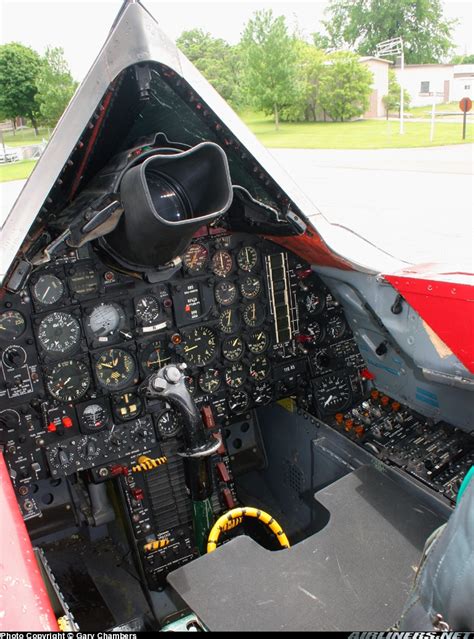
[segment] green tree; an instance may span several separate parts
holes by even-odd
[[[237,106],[239,102],[239,82],[238,78],[240,70],[238,47],[232,46],[222,39],[213,37],[208,33],[200,29],[194,29],[183,32],[177,40],[177,45],[190,60],[201,72],[220,94],[224,99]]]
[[[451,63],[454,64],[474,64],[474,54],[468,54],[466,55],[456,55],[452,58]]]
[[[69,102],[77,86],[71,75],[67,63],[64,58],[64,52],[62,48],[50,48],[48,47],[45,54],[43,64],[36,80],[37,93],[35,97],[41,116],[41,120],[49,126],[55,126]]]
[[[456,21],[446,19],[443,15],[442,0],[331,0],[325,12],[328,18],[323,23],[329,35],[332,46],[337,48],[348,47],[363,55],[374,55],[378,42],[397,37],[402,37],[404,42],[405,63],[436,63],[446,58],[452,49],[452,31]]]
[[[396,79],[396,75],[394,69],[389,69],[389,91],[387,95],[383,96],[382,100],[386,111],[386,117],[388,120],[389,113],[395,111],[400,112],[400,86]],[[406,111],[409,107],[411,98],[410,95],[406,89],[404,89],[404,108]]]
[[[325,53],[314,46],[302,40],[297,40],[295,44],[296,48],[298,73],[297,78],[297,84],[293,94],[294,103],[282,110],[282,119],[286,119],[290,121],[316,121],[321,110],[321,81],[326,69],[326,57]]]
[[[0,46],[0,111],[4,116],[13,120],[17,117],[24,117],[30,120],[36,132],[39,113],[38,106],[35,97],[37,91],[36,81],[42,65],[41,59],[37,52],[30,48],[18,43],[11,43]]]
[[[325,51],[329,50],[332,46],[331,44],[331,40],[328,35],[319,32],[315,32],[311,34],[313,39],[313,43],[316,48]]]
[[[253,105],[268,114],[274,114],[275,128],[278,129],[281,109],[294,103],[294,95],[298,88],[297,83],[297,58],[295,40],[289,33],[283,16],[274,17],[271,10],[256,11],[254,17],[249,20],[244,30],[241,41],[243,81],[246,93]]]
[[[365,65],[360,63],[357,55],[349,52],[339,51],[328,56],[328,63],[320,84],[320,102],[322,107],[332,120],[343,121],[362,115],[367,109],[369,105],[369,99],[372,89],[372,74]]]

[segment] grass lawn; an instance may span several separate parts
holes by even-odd
[[[23,161],[4,164],[0,164],[0,182],[5,182],[14,180],[25,179],[30,175],[36,163],[36,160],[25,160]]]
[[[430,144],[430,122],[405,122],[405,135],[399,135],[399,121],[373,120],[338,123],[334,122],[326,123],[281,123],[279,131],[275,130],[272,118],[259,113],[247,112],[240,115],[244,121],[263,144],[268,147],[281,148],[371,149],[436,146],[462,143],[462,127],[460,123],[450,123],[436,122],[434,140]],[[465,142],[474,142],[474,125],[469,123]]]
[[[4,132],[3,135],[4,145],[11,147],[15,147],[32,145],[41,143],[43,139],[48,140],[53,130],[45,128],[39,128],[37,137],[33,128],[25,128],[16,131],[15,135],[11,132]]]
[[[435,108],[435,114],[441,114],[454,113],[462,117],[462,113],[459,107],[458,102],[451,102],[444,104],[437,104]],[[412,107],[408,108],[408,114],[412,116],[417,118],[422,117],[431,118],[432,105],[424,105],[426,106]]]

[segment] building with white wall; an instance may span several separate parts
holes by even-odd
[[[387,95],[389,83],[388,71],[393,62],[384,59],[371,56],[366,56],[359,59],[360,63],[364,64],[371,72],[373,77],[372,88],[372,92],[370,96],[370,101],[368,110],[364,114],[364,118],[371,118],[382,117],[386,114],[383,102],[383,97]]]
[[[458,101],[463,97],[473,98],[474,80],[474,65],[432,64],[410,64],[405,66],[403,73],[400,67],[395,67],[397,81],[403,85],[410,95],[410,106],[430,106],[434,103],[438,104]]]

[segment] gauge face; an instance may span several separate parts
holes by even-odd
[[[244,343],[240,337],[233,337],[227,339],[223,341],[222,346],[222,353],[225,358],[230,361],[237,361],[242,355],[244,351]]]
[[[237,261],[239,268],[244,271],[249,272],[253,270],[256,266],[258,261],[258,255],[257,251],[254,247],[250,246],[244,246],[239,250],[237,257]]]
[[[265,405],[271,402],[273,398],[273,390],[270,385],[265,383],[261,383],[254,386],[253,393],[252,393],[254,401],[257,405]]]
[[[218,324],[219,329],[223,332],[228,334],[235,333],[238,329],[240,325],[240,321],[236,310],[229,308],[222,312],[219,317]]]
[[[246,325],[252,327],[260,326],[264,322],[265,318],[265,312],[262,306],[256,302],[253,302],[246,305],[243,312],[243,318]]]
[[[327,326],[327,332],[330,338],[336,340],[334,339],[339,339],[345,334],[346,330],[346,325],[344,319],[338,315],[333,317],[328,321]]]
[[[269,340],[268,336],[266,332],[262,330],[256,330],[251,333],[247,339],[247,344],[248,348],[252,353],[257,354],[263,353],[267,349],[269,344]]]
[[[240,288],[242,296],[248,299],[254,299],[260,295],[261,289],[261,282],[258,277],[251,275],[247,275],[240,283]]]
[[[95,366],[97,378],[100,384],[105,388],[109,390],[119,390],[133,383],[136,370],[135,362],[131,354],[125,350],[117,348],[111,348],[102,353],[97,360]]]
[[[249,372],[254,381],[260,382],[267,378],[270,372],[270,366],[269,362],[265,356],[259,356],[253,360],[250,366]]]
[[[187,250],[183,257],[183,262],[186,267],[190,272],[195,273],[199,272],[203,270],[208,260],[208,252],[205,246],[201,244],[197,243],[198,244],[192,244]]]
[[[113,338],[125,324],[125,315],[121,306],[116,303],[112,302],[110,303],[101,303],[94,307],[87,321],[86,325],[90,333],[100,342],[106,342]]]
[[[141,357],[141,362],[142,368],[147,375],[156,370],[158,370],[172,361],[172,354],[166,339],[161,340],[156,340],[147,345],[143,351]]]
[[[137,394],[133,392],[127,392],[113,397],[112,401],[113,405],[113,411],[116,417],[121,421],[128,421],[137,417],[141,412],[142,404],[141,400]]]
[[[249,398],[246,392],[238,390],[231,393],[228,400],[228,403],[230,411],[235,414],[240,414],[244,412],[249,405]]]
[[[327,413],[334,413],[343,410],[349,405],[352,394],[349,380],[345,377],[338,375],[329,375],[320,379],[317,390],[317,400],[323,411]]]
[[[309,334],[312,338],[312,343],[316,344],[322,341],[325,335],[325,331],[322,325],[318,321],[313,320],[307,325],[307,330]]]
[[[74,273],[69,278],[69,286],[72,292],[77,295],[87,295],[98,291],[99,285],[99,277],[96,271],[91,266],[83,266],[76,269]]]
[[[206,393],[214,393],[220,388],[221,384],[221,378],[219,370],[210,368],[212,369],[208,369],[199,375],[198,384],[201,390]]]
[[[308,290],[304,295],[302,299],[303,306],[309,314],[316,314],[320,312],[324,309],[325,305],[325,298],[323,293],[318,291]]]
[[[56,364],[51,370],[47,376],[46,381],[46,385],[49,392],[54,398],[62,402],[67,402],[76,401],[85,395],[90,385],[90,376],[87,368],[85,364],[78,360],[67,360]]]
[[[25,318],[23,316],[20,312],[13,310],[9,310],[0,314],[0,339],[9,340],[13,340],[19,338],[25,330],[26,326]]]
[[[227,306],[233,304],[237,298],[237,288],[235,284],[231,282],[227,281],[221,281],[216,285],[215,290],[215,298],[218,303]]]
[[[187,363],[194,365],[201,366],[207,365],[216,355],[218,342],[217,337],[213,330],[205,326],[198,326],[188,333],[183,341],[183,356]]]
[[[40,277],[33,287],[33,297],[39,302],[44,305],[52,305],[59,301],[64,292],[64,286],[60,279],[54,275],[50,274],[47,274]]]
[[[181,426],[178,415],[173,411],[169,410],[169,411],[164,412],[157,418],[156,422],[156,426],[158,431],[162,438],[166,438],[175,436],[180,430]]]
[[[144,295],[136,303],[135,309],[137,318],[140,323],[146,326],[152,325],[159,319],[160,313],[160,305],[158,299],[151,295]]]
[[[237,362],[226,368],[225,375],[225,380],[227,385],[232,388],[238,388],[242,386],[245,380],[245,370],[243,364]]]
[[[80,341],[80,327],[79,323],[71,314],[61,311],[57,311],[48,315],[41,320],[38,330],[38,339],[41,346],[47,353],[54,354],[62,354],[70,352],[76,348]]]
[[[231,271],[233,266],[232,255],[227,251],[223,250],[219,250],[213,255],[212,262],[212,270],[214,274],[220,277],[226,277]]]
[[[98,404],[90,404],[84,408],[81,417],[82,427],[91,432],[99,431],[107,425],[108,421],[108,415],[104,407]]]

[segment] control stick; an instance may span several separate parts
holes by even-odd
[[[196,541],[200,554],[205,554],[207,537],[213,522],[213,514],[211,502],[212,484],[210,458],[220,447],[220,442],[211,436],[205,428],[199,411],[186,385],[184,371],[186,364],[168,365],[151,375],[144,383],[142,388],[148,398],[161,399],[169,404],[180,414],[183,426],[184,449],[178,453],[183,457],[186,484],[193,503],[193,519]]]

